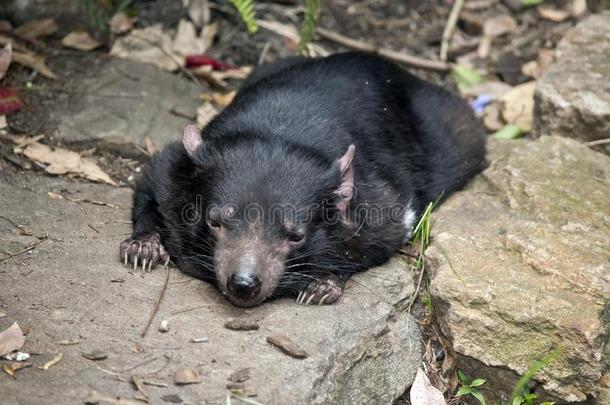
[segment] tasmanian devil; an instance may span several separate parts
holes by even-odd
[[[202,131],[191,125],[185,128],[182,143],[172,143],[150,161],[136,187],[133,205],[133,235],[120,244],[121,259],[146,269],[171,258],[184,272],[215,282],[222,293],[235,305],[246,307],[258,305],[270,297],[293,294],[301,303],[331,304],[341,296],[346,281],[352,274],[386,262],[410,237],[426,205],[459,189],[485,165],[485,132],[463,100],[375,56],[361,53],[344,53],[318,59],[291,58],[254,70],[228,107],[214,118]]]

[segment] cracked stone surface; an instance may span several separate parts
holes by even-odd
[[[246,311],[229,305],[212,286],[171,269],[169,285],[159,311],[145,339],[140,337],[166,277],[163,268],[146,274],[125,268],[118,260],[118,245],[129,233],[130,190],[29,174],[9,176],[0,175],[0,214],[31,231],[32,235],[23,235],[7,220],[0,218],[0,246],[3,251],[19,252],[38,237],[48,235],[48,239],[29,252],[0,262],[0,311],[6,315],[0,319],[0,331],[17,321],[22,328],[31,327],[22,350],[33,354],[33,366],[18,371],[15,379],[0,372],[0,390],[3,403],[35,404],[44,403],[81,404],[92,390],[109,397],[133,400],[135,389],[129,381],[132,373],[167,387],[147,386],[153,404],[163,403],[162,397],[174,394],[190,404],[221,404],[226,400],[228,376],[241,369],[251,367],[249,382],[256,388],[258,401],[264,404],[320,404],[389,403],[411,384],[421,360],[421,338],[417,323],[403,310],[413,291],[413,274],[400,259],[355,277],[349,284],[345,294],[336,305],[318,307],[297,305],[292,299],[277,300]],[[291,358],[266,342],[266,337],[275,334],[286,335],[310,354],[303,360]],[[181,366],[197,369],[202,383],[182,386],[174,385],[174,374]],[[223,327],[228,318],[256,318],[261,329],[251,331],[233,331]],[[109,355],[106,359],[95,361],[85,359],[81,353],[101,350]],[[37,368],[57,354],[62,353],[63,359],[47,371]],[[76,199],[110,203],[116,208],[59,198],[50,192]],[[169,332],[160,333],[159,324],[164,319],[169,321]],[[208,342],[190,342],[206,337]]]
[[[523,374],[535,361],[558,347],[563,353],[534,378],[551,397],[564,402],[602,400],[601,391],[610,386],[610,249],[610,158],[567,138],[544,136],[535,141],[496,142],[491,144],[490,166],[465,190],[449,198],[437,211],[433,231],[434,244],[427,251],[433,272],[430,290],[443,332],[452,340],[455,350],[479,377],[488,378],[499,400],[505,402],[519,375]]]
[[[586,141],[593,141],[607,138],[610,131],[610,61],[610,10],[599,14],[591,15],[567,32],[559,44],[555,54],[556,60],[538,82],[535,97],[534,131],[545,136],[555,134]],[[606,146],[605,151],[610,153],[610,146]]]

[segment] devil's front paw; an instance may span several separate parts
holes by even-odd
[[[133,269],[137,269],[139,262],[144,270],[151,270],[157,263],[161,262],[167,265],[170,259],[169,254],[165,248],[161,243],[159,233],[135,237],[131,237],[123,241],[120,245],[120,256],[125,265],[129,263],[133,263]]]
[[[336,275],[330,275],[325,278],[311,282],[303,291],[302,289],[297,298],[297,303],[307,305],[312,304],[316,305],[331,304],[337,301],[343,292],[344,283]]]

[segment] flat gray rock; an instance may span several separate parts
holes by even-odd
[[[590,16],[567,32],[564,38],[560,41],[555,54],[556,59],[547,72],[539,79],[535,95],[534,130],[537,134],[548,135],[554,134],[586,141],[592,141],[608,138],[610,130],[610,11]],[[606,151],[610,151],[610,146],[606,146]]]
[[[97,59],[89,57],[79,58],[78,62],[84,66],[65,68],[72,73],[62,79],[68,81],[61,86],[69,90],[62,90],[63,102],[48,101],[43,104],[56,128],[52,136],[64,143],[79,143],[123,152],[134,145],[143,146],[147,136],[159,146],[181,139],[184,126],[195,121],[197,108],[201,103],[202,86],[192,82],[179,75],[163,71],[154,66],[134,61],[103,56]],[[63,67],[56,67],[57,72],[61,75]]]
[[[539,399],[553,398],[562,402],[575,402],[598,396],[610,380],[610,318],[610,172],[610,158],[567,138],[545,136],[535,141],[494,142],[489,158],[491,165],[465,190],[449,198],[436,212],[432,246],[427,250],[433,274],[430,291],[442,330],[452,340],[454,349],[462,358],[461,369],[469,369],[469,375],[489,379],[490,396],[506,404],[517,379],[536,361],[556,349],[560,350],[559,356],[534,377],[544,390]]]
[[[413,293],[413,274],[400,259],[352,278],[344,297],[335,305],[318,307],[297,305],[293,300],[279,300],[246,310],[231,306],[209,285],[171,269],[169,285],[160,309],[144,339],[139,336],[150,315],[165,279],[165,270],[158,268],[151,273],[126,268],[118,261],[118,244],[130,233],[129,216],[131,190],[41,176],[17,175],[0,181],[0,204],[3,216],[31,231],[31,236],[24,235],[7,220],[0,218],[0,245],[4,251],[19,252],[40,236],[49,235],[47,239],[31,251],[0,262],[0,311],[7,314],[0,321],[0,331],[17,321],[21,327],[31,326],[22,350],[33,354],[33,366],[17,371],[16,380],[0,372],[0,390],[3,403],[37,404],[44,403],[82,404],[92,391],[107,397],[132,400],[136,391],[130,380],[132,372],[157,385],[147,385],[151,404],[165,403],[162,397],[176,395],[187,404],[225,404],[228,379],[235,371],[250,367],[250,383],[257,391],[256,401],[265,404],[324,404],[389,403],[411,384],[421,360],[421,338],[417,324],[403,309]],[[307,359],[296,359],[288,356],[266,342],[266,336],[284,334],[310,354]],[[223,327],[228,318],[254,318],[261,328],[253,331],[233,331]],[[174,385],[174,373],[183,366],[197,370],[201,378],[200,384]],[[37,368],[57,354],[62,352],[63,360],[46,370]],[[158,331],[161,320],[169,320],[169,332]],[[87,360],[82,353],[94,358],[108,356],[99,360]],[[193,339],[207,338],[207,342],[192,343]]]

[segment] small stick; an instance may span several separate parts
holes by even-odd
[[[590,146],[602,145],[605,144],[610,143],[610,138],[606,138],[597,140],[594,141],[586,142],[585,145]]]
[[[144,338],[146,335],[155,316],[158,311],[168,285],[170,273],[169,265],[166,265],[166,278],[164,284],[157,300],[154,306],[147,323],[141,333],[141,337]]]
[[[378,48],[374,45],[350,38],[329,30],[318,27],[316,31],[321,37],[334,42],[345,47],[365,52],[373,53],[390,60],[410,66],[423,69],[442,72],[448,72],[451,68],[451,64],[444,62],[431,60],[414,56],[384,48]]]
[[[2,258],[0,258],[0,262],[2,262],[16,256],[20,255],[33,249],[48,239],[48,236],[43,237],[43,238],[36,241],[29,246],[20,251],[15,253],[11,253],[7,256]]]
[[[446,24],[442,35],[442,39],[440,51],[440,57],[441,61],[446,61],[449,47],[449,44],[455,30],[456,25],[460,14],[464,4],[464,0],[455,0],[452,7],[449,17]]]

